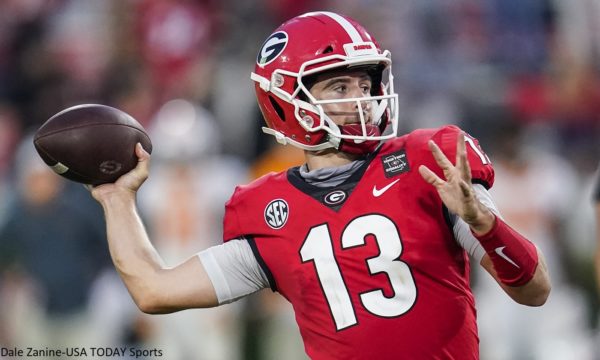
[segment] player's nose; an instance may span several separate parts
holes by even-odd
[[[371,119],[371,102],[373,101],[367,100],[361,100],[359,101],[354,101],[353,108],[354,111],[357,117],[359,117],[361,112],[363,115],[363,117],[366,123],[369,123]],[[366,95],[362,92],[361,91],[360,96],[359,96],[354,97],[357,98],[365,97],[368,95]]]

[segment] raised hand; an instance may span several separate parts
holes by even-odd
[[[471,229],[478,234],[486,234],[493,226],[495,217],[489,209],[479,201],[472,186],[471,179],[471,172],[468,160],[464,134],[457,136],[457,148],[455,165],[450,161],[434,141],[430,140],[428,145],[438,166],[443,170],[445,180],[441,178],[425,165],[419,166],[419,172],[425,181],[434,186],[443,202],[449,211],[461,217],[466,223],[470,225]]]

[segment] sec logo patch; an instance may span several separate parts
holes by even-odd
[[[283,227],[286,223],[289,216],[289,209],[288,205],[286,201],[282,199],[275,199],[268,204],[265,209],[264,213],[264,217],[267,224],[270,227],[274,229],[279,229]]]

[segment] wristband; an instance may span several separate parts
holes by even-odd
[[[535,245],[513,229],[496,216],[495,223],[490,231],[483,235],[479,235],[473,234],[478,240],[492,261],[495,270],[500,281],[509,286],[522,286],[531,280],[535,272],[538,262],[538,255]]]

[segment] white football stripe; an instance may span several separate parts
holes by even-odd
[[[68,167],[63,164],[59,162],[58,161],[55,165],[51,166],[52,170],[58,174],[60,175],[66,173],[69,169]]]
[[[330,17],[340,24],[348,34],[351,38],[352,42],[359,43],[364,41],[357,30],[348,20],[341,16],[335,13],[331,12],[316,12],[318,13],[326,15]]]

